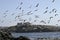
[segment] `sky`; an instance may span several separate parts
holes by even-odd
[[[17,23],[24,22],[25,19],[25,22],[29,22],[33,24],[35,24],[39,25],[37,24],[42,25],[56,25],[60,26],[60,7],[59,3],[60,5],[60,0],[0,0],[0,26],[5,26],[3,27],[8,26],[13,26],[17,24]],[[30,14],[30,15],[29,16],[29,14]]]

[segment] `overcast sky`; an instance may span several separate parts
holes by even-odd
[[[31,22],[32,24],[40,24],[40,25],[60,25],[60,22],[59,21],[60,21],[60,0],[0,0],[0,26],[12,26],[12,25],[16,25],[17,23],[19,23],[19,22],[23,22],[23,20],[26,20],[26,22]],[[20,16],[15,19],[16,16]],[[29,13],[30,15],[27,14]],[[35,19],[35,22],[34,22]],[[23,14],[23,15],[22,14]],[[21,15],[22,15],[22,16]]]

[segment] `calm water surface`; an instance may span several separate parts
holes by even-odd
[[[59,37],[60,39],[60,32],[48,32],[36,33],[15,33],[13,32],[11,33],[13,37],[25,36],[31,38],[48,38],[51,37],[49,38],[55,37]]]

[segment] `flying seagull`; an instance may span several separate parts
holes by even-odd
[[[57,11],[58,10],[55,10],[55,14]]]
[[[22,2],[19,4],[22,5],[24,3]]]
[[[12,15],[16,14],[14,13],[10,14]]]
[[[47,23],[43,20],[40,21],[40,22],[45,24]]]
[[[53,10],[51,11],[56,13],[58,11],[55,9],[51,9]]]
[[[37,15],[35,15],[35,18],[39,18],[39,16]]]
[[[60,22],[60,20],[57,21]]]
[[[54,10],[56,9],[52,9],[52,13]]]
[[[44,13],[44,14],[48,12],[47,9]]]
[[[19,9],[21,10],[23,8],[20,7]]]
[[[18,9],[20,7],[18,6],[15,8]]]
[[[27,15],[33,14],[31,12],[33,11],[29,11],[28,13],[27,11]]]
[[[31,18],[29,18],[29,21],[31,21]]]
[[[58,16],[58,14],[55,14],[55,16]]]
[[[39,3],[37,3],[36,7],[40,6],[39,5]]]
[[[55,0],[52,0],[52,2],[55,2]]]
[[[35,23],[37,20],[34,20]]]
[[[45,8],[48,9],[48,7]]]
[[[48,13],[53,13],[51,11]]]
[[[57,23],[56,25],[58,25]]]
[[[4,11],[7,12],[8,12],[8,10]]]
[[[3,16],[6,17],[8,15]]]
[[[33,11],[38,11],[38,9],[37,9]]]
[[[51,20],[53,17],[50,17]]]
[[[50,22],[50,20],[48,20],[48,25]]]

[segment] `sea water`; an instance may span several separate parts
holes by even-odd
[[[31,38],[49,38],[56,37],[60,38],[60,32],[39,32],[27,33],[17,33],[13,32],[11,33],[13,37],[17,38],[18,37],[23,36]]]

